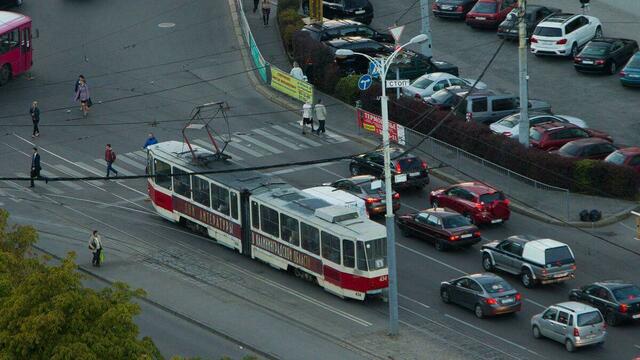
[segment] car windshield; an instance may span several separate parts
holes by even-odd
[[[530,129],[530,137],[531,139],[536,141],[540,141],[542,137],[542,134],[535,129],[531,128],[533,129]]]
[[[491,14],[496,13],[497,9],[497,3],[493,2],[478,2],[474,7],[472,11],[478,13],[487,14]]]
[[[620,151],[616,151],[611,154],[606,158],[606,162],[612,163],[618,165],[622,165],[624,164],[625,156]]]
[[[479,200],[485,204],[489,204],[495,201],[498,201],[505,200],[505,196],[502,192],[498,191],[499,192],[496,192],[485,194],[480,195]]]
[[[578,156],[580,153],[581,147],[577,144],[573,142],[570,142],[561,147],[559,151],[564,154],[572,156]]]
[[[512,128],[518,125],[519,123],[519,114],[516,114],[509,116],[497,122],[497,125],[503,126],[505,127]]]
[[[477,280],[486,291],[491,294],[502,293],[508,291],[513,290],[513,287],[505,281],[501,279],[497,279],[492,277],[490,278],[478,278]]]
[[[378,239],[365,242],[365,248],[368,266],[370,271],[381,269],[387,267],[387,251],[386,238],[382,238]]]
[[[612,291],[615,298],[619,301],[623,301],[632,300],[640,298],[640,288],[636,286],[632,285],[633,286],[628,286],[615,289]]]
[[[635,56],[634,56],[627,65],[627,67],[636,68],[640,68],[640,54]]]
[[[411,86],[422,89],[426,89],[429,85],[433,83],[433,81],[425,77],[426,78],[420,78],[415,81]]]
[[[560,37],[562,36],[562,32],[560,28],[551,27],[537,26],[534,31],[534,35],[544,36],[551,37]]]
[[[585,47],[585,49],[583,50],[581,55],[585,56],[598,57],[605,56],[608,52],[610,45],[608,44],[596,43],[592,43]]]
[[[581,327],[598,324],[603,322],[603,319],[600,312],[597,310],[577,315],[577,327]]]
[[[569,246],[561,246],[553,248],[549,248],[545,250],[545,266],[549,267],[554,265],[557,266],[574,263],[574,259],[572,254],[568,247]]]
[[[449,216],[442,219],[443,221],[443,225],[445,229],[457,228],[471,225],[470,221],[465,217],[461,215],[455,215],[453,216]]]

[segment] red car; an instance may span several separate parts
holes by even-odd
[[[473,224],[494,223],[500,223],[508,220],[510,216],[509,201],[502,192],[482,183],[475,182],[459,183],[446,188],[431,191],[429,200],[432,206],[452,209],[468,218]]]
[[[539,124],[530,128],[530,143],[532,147],[538,148],[546,151],[557,150],[567,143],[575,140],[587,138],[601,138],[613,143],[612,137],[603,132],[591,129],[585,129],[569,123],[553,122],[549,122]]]
[[[594,137],[595,138],[587,138],[571,141],[564,145],[558,150],[551,151],[550,153],[555,153],[564,157],[571,157],[583,159],[601,160],[605,159],[608,155],[617,150],[617,147],[607,140],[606,139]]]
[[[623,165],[632,167],[636,171],[640,173],[640,147],[626,147],[628,148],[623,148],[616,151],[607,156],[604,161],[607,162],[618,165]]]
[[[465,20],[466,24],[472,27],[496,28],[505,20],[507,16],[517,5],[517,0],[479,0],[476,4],[467,14]]]

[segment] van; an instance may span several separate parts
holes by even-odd
[[[469,121],[474,121],[488,125],[501,119],[504,117],[520,111],[519,97],[511,94],[500,94],[490,90],[482,90],[478,89],[473,91],[465,98],[466,92],[457,93],[453,103],[459,116]],[[528,107],[529,111],[539,111],[551,113],[551,105],[544,101],[530,99]],[[464,99],[464,103],[459,106],[456,105]]]
[[[322,199],[334,205],[339,205],[351,208],[356,208],[360,217],[369,218],[366,208],[366,205],[364,200],[354,195],[342,190],[337,189],[331,186],[318,186],[301,190],[308,194]]]

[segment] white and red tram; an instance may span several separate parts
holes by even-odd
[[[326,290],[339,296],[363,300],[366,295],[379,293],[388,286],[385,227],[359,215],[356,208],[331,205],[326,201],[255,171],[245,171],[210,174],[197,173],[235,169],[240,167],[230,162],[209,160],[216,158],[215,154],[203,148],[175,141],[169,141],[148,146],[148,171],[153,177],[148,178],[148,192],[154,208],[163,217],[201,231],[218,242],[252,258],[256,258],[280,269],[293,271],[297,276],[315,281]]]

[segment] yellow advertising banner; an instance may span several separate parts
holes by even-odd
[[[271,68],[271,85],[274,89],[303,102],[307,102],[312,103],[313,97],[313,89],[312,85],[304,81],[299,80],[273,66]]]
[[[323,0],[308,0],[309,2],[309,15],[312,23],[313,23],[317,22],[322,23],[323,19]]]

